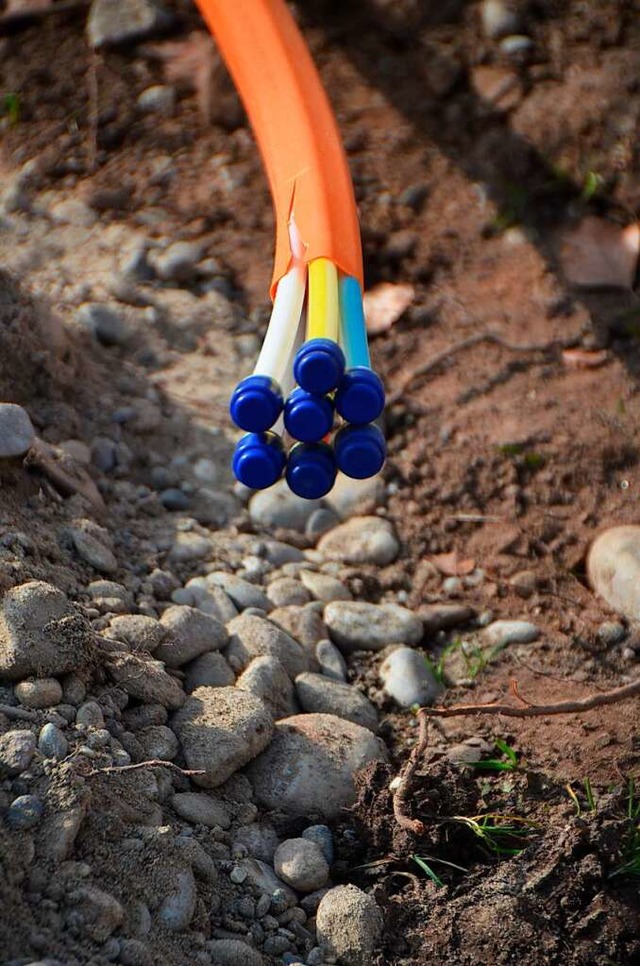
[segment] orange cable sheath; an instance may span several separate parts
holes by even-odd
[[[288,224],[292,214],[305,247],[305,263],[321,257],[330,259],[346,274],[363,281],[361,241],[353,188],[336,121],[311,56],[290,12],[282,0],[195,0],[205,21],[214,36],[246,109],[260,149],[270,186],[276,219],[276,245],[271,290],[273,296],[279,280],[289,269],[291,261]]]

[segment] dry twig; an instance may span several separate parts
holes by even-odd
[[[509,351],[526,353],[537,352],[547,352],[553,349],[565,347],[561,342],[553,341],[546,343],[530,343],[516,344],[509,341],[498,333],[490,331],[485,331],[473,335],[459,341],[438,353],[425,363],[413,369],[402,379],[400,384],[388,397],[387,404],[393,404],[401,398],[411,382],[420,377],[427,375],[453,356],[466,349],[485,342],[495,344]]]
[[[159,766],[168,768],[186,777],[199,776],[205,774],[205,770],[195,770],[183,769],[171,761],[159,759],[153,759],[142,762],[119,766],[108,766],[101,768],[94,769],[88,773],[88,777],[101,774],[116,773],[138,770],[147,767],[155,767]]]

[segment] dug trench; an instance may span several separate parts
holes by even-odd
[[[368,286],[411,284],[414,300],[388,331],[372,340],[374,360],[391,393],[407,382],[386,418],[390,456],[383,480],[363,490],[345,485],[323,505],[305,508],[281,494],[265,505],[234,487],[228,467],[234,437],[225,411],[229,392],[255,359],[267,317],[272,221],[266,187],[246,121],[217,62],[205,97],[186,82],[174,47],[203,26],[190,3],[171,3],[171,31],[95,54],[87,44],[83,9],[36,16],[4,32],[0,88],[19,96],[19,120],[3,100],[2,157],[0,395],[23,408],[71,482],[64,492],[50,466],[0,459],[0,584],[4,595],[34,579],[58,588],[91,629],[91,647],[75,673],[45,668],[1,680],[3,774],[0,788],[2,881],[1,945],[6,962],[129,963],[292,963],[486,964],[632,964],[640,958],[637,877],[633,875],[639,749],[637,700],[579,715],[522,720],[464,717],[430,723],[428,748],[411,789],[410,814],[426,826],[419,836],[397,824],[392,790],[417,738],[417,718],[391,695],[380,672],[388,654],[357,634],[345,647],[341,602],[410,610],[390,632],[429,660],[436,699],[450,705],[508,698],[511,679],[530,703],[579,699],[634,679],[640,645],[633,623],[614,613],[587,587],[583,560],[592,537],[606,526],[637,521],[638,407],[637,297],[630,287],[593,292],[565,282],[557,237],[587,214],[625,223],[637,208],[638,18],[618,3],[521,4],[518,56],[484,31],[481,4],[308,3],[298,10],[345,137],[363,228]],[[259,800],[242,770],[208,795],[209,813],[188,813],[196,785],[174,726],[173,689],[192,694],[197,656],[162,671],[151,658],[176,606],[216,618],[257,607],[291,632],[318,671],[316,644],[329,636],[343,648],[351,714],[373,716],[390,757],[356,773],[357,800],[335,816],[279,814]],[[272,866],[276,844],[300,836],[311,823],[330,825],[334,852],[330,884],[353,883],[376,900],[385,928],[376,945],[333,954],[316,931],[317,895],[246,875],[249,861]],[[451,354],[422,379],[410,374],[444,351],[484,329],[543,350],[518,353],[488,342]],[[363,516],[376,518],[394,550],[379,557],[359,545]],[[246,668],[227,646],[215,673],[231,688]],[[316,713],[284,674],[280,710]],[[136,673],[114,679],[109,640],[119,643]],[[488,644],[491,626],[503,619],[517,624],[510,643]],[[150,113],[139,96],[156,87],[173,90]],[[77,490],[87,478],[102,496],[103,509]],[[160,757],[174,764],[103,772]],[[222,571],[245,584],[201,584]],[[581,368],[567,363],[566,347],[583,351]],[[139,682],[154,673],[154,693],[145,697]],[[508,98],[486,87],[497,79],[509,86]],[[192,248],[170,261],[176,240]]]

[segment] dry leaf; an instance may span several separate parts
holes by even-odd
[[[217,73],[221,68],[220,60],[215,46],[209,34],[204,31],[194,31],[184,40],[163,43],[146,47],[145,52],[162,60],[166,80],[170,83],[181,84],[187,89],[195,91],[198,107],[205,123],[210,123],[212,116],[213,96]]]
[[[607,350],[593,350],[593,351],[576,348],[572,349],[565,349],[562,353],[562,360],[567,367],[576,369],[595,368],[604,364],[609,358]]]
[[[370,335],[375,335],[388,331],[403,314],[412,303],[415,297],[415,290],[411,284],[380,283],[364,294],[364,306],[367,330]]]
[[[640,244],[640,227],[636,222],[624,228],[600,218],[590,216],[583,219],[576,229],[565,232],[562,237],[561,258],[562,267],[567,280],[574,284],[586,287],[614,287],[631,288],[636,274]]]
[[[444,576],[465,576],[471,573],[475,568],[475,560],[470,559],[459,560],[457,552],[453,552],[437,555],[431,558],[431,561]]]

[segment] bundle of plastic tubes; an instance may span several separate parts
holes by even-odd
[[[230,400],[231,419],[247,434],[238,441],[232,461],[236,478],[252,489],[268,488],[284,475],[291,490],[306,499],[316,499],[331,491],[338,471],[360,480],[378,474],[385,460],[384,437],[377,423],[385,404],[382,382],[371,368],[362,298],[362,260],[360,236],[353,190],[335,119],[306,45],[283,0],[196,0],[225,60],[247,110],[263,158],[273,198],[276,220],[276,250],[271,292],[274,308],[254,372],[239,383]]]

